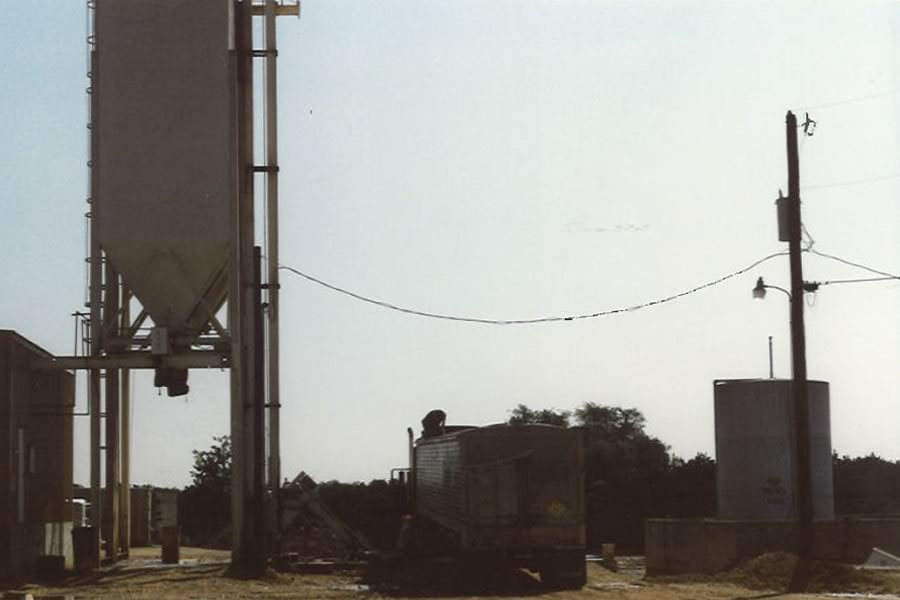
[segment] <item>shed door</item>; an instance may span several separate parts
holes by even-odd
[[[23,523],[25,519],[25,483],[26,461],[25,432],[24,428],[18,428],[17,443],[17,470],[16,474],[17,488],[17,508],[18,522]]]

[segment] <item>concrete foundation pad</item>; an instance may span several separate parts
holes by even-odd
[[[730,521],[715,519],[650,519],[645,522],[645,559],[648,574],[713,573],[728,569],[755,556],[774,551],[795,551],[796,521]],[[855,564],[864,564],[876,546],[889,554],[900,554],[900,515],[880,516],[845,516],[815,523],[813,555],[818,559]]]

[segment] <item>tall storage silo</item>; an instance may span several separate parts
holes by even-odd
[[[96,62],[93,68],[94,122],[93,166],[98,189],[92,210],[99,218],[99,240],[107,258],[157,326],[169,336],[191,339],[202,333],[226,299],[229,253],[234,233],[232,210],[236,189],[236,71],[234,59],[233,0],[101,0],[96,3]]]
[[[727,520],[772,521],[797,519],[797,478],[792,387],[792,380],[764,379],[760,380],[721,380],[714,382],[718,518]],[[829,520],[834,518],[829,388],[828,382],[809,381],[810,449],[814,519]]]

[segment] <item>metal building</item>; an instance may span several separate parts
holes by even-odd
[[[779,379],[755,379],[751,380],[717,380],[714,384],[715,426],[717,473],[717,511],[719,519],[755,521],[797,519],[797,479],[792,381]],[[816,520],[830,520],[834,518],[830,424],[829,384],[821,381],[809,381],[810,446],[814,515]]]
[[[12,330],[0,330],[0,453],[0,573],[29,573],[34,571],[38,556],[62,557],[66,566],[71,567],[73,562],[71,535],[73,522],[72,501],[74,376],[66,371],[34,371],[30,365],[34,358],[47,358],[51,355]]]

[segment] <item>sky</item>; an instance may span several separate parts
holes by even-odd
[[[788,109],[817,121],[814,135],[799,141],[803,221],[814,250],[900,276],[899,5],[887,2],[537,1],[305,0],[301,18],[278,19],[281,263],[342,288],[414,310],[497,320],[583,315],[639,305],[684,292],[738,271],[788,246],[778,240],[774,200],[786,186],[785,115]],[[750,295],[757,278],[789,288],[788,260],[785,255],[670,302],[598,318],[517,326],[428,319],[360,302],[282,270],[282,463],[286,479],[304,470],[318,480],[367,481],[406,463],[406,434],[431,408],[442,408],[453,425],[502,422],[517,404],[570,410],[586,402],[637,408],[646,416],[646,429],[683,458],[714,453],[713,380],[769,376],[768,336],[773,336],[775,376],[790,377],[789,302],[775,291],[761,302]],[[85,2],[27,0],[0,28],[3,117],[0,121],[1,237],[8,258],[1,265],[0,323],[58,355],[73,353],[73,311],[84,309],[87,172]],[[839,454],[900,458],[900,280],[826,285],[805,298],[809,377],[831,383],[832,446]],[[153,388],[151,373],[137,374],[134,386],[132,477],[136,483],[182,486],[190,482],[191,450],[205,448],[229,430],[228,375],[220,371],[194,371],[188,397],[170,399]],[[809,252],[803,256],[805,280],[828,281],[876,277],[870,272]],[[87,420],[76,418],[76,481],[88,482]],[[84,374],[78,376],[79,409],[84,406]]]

